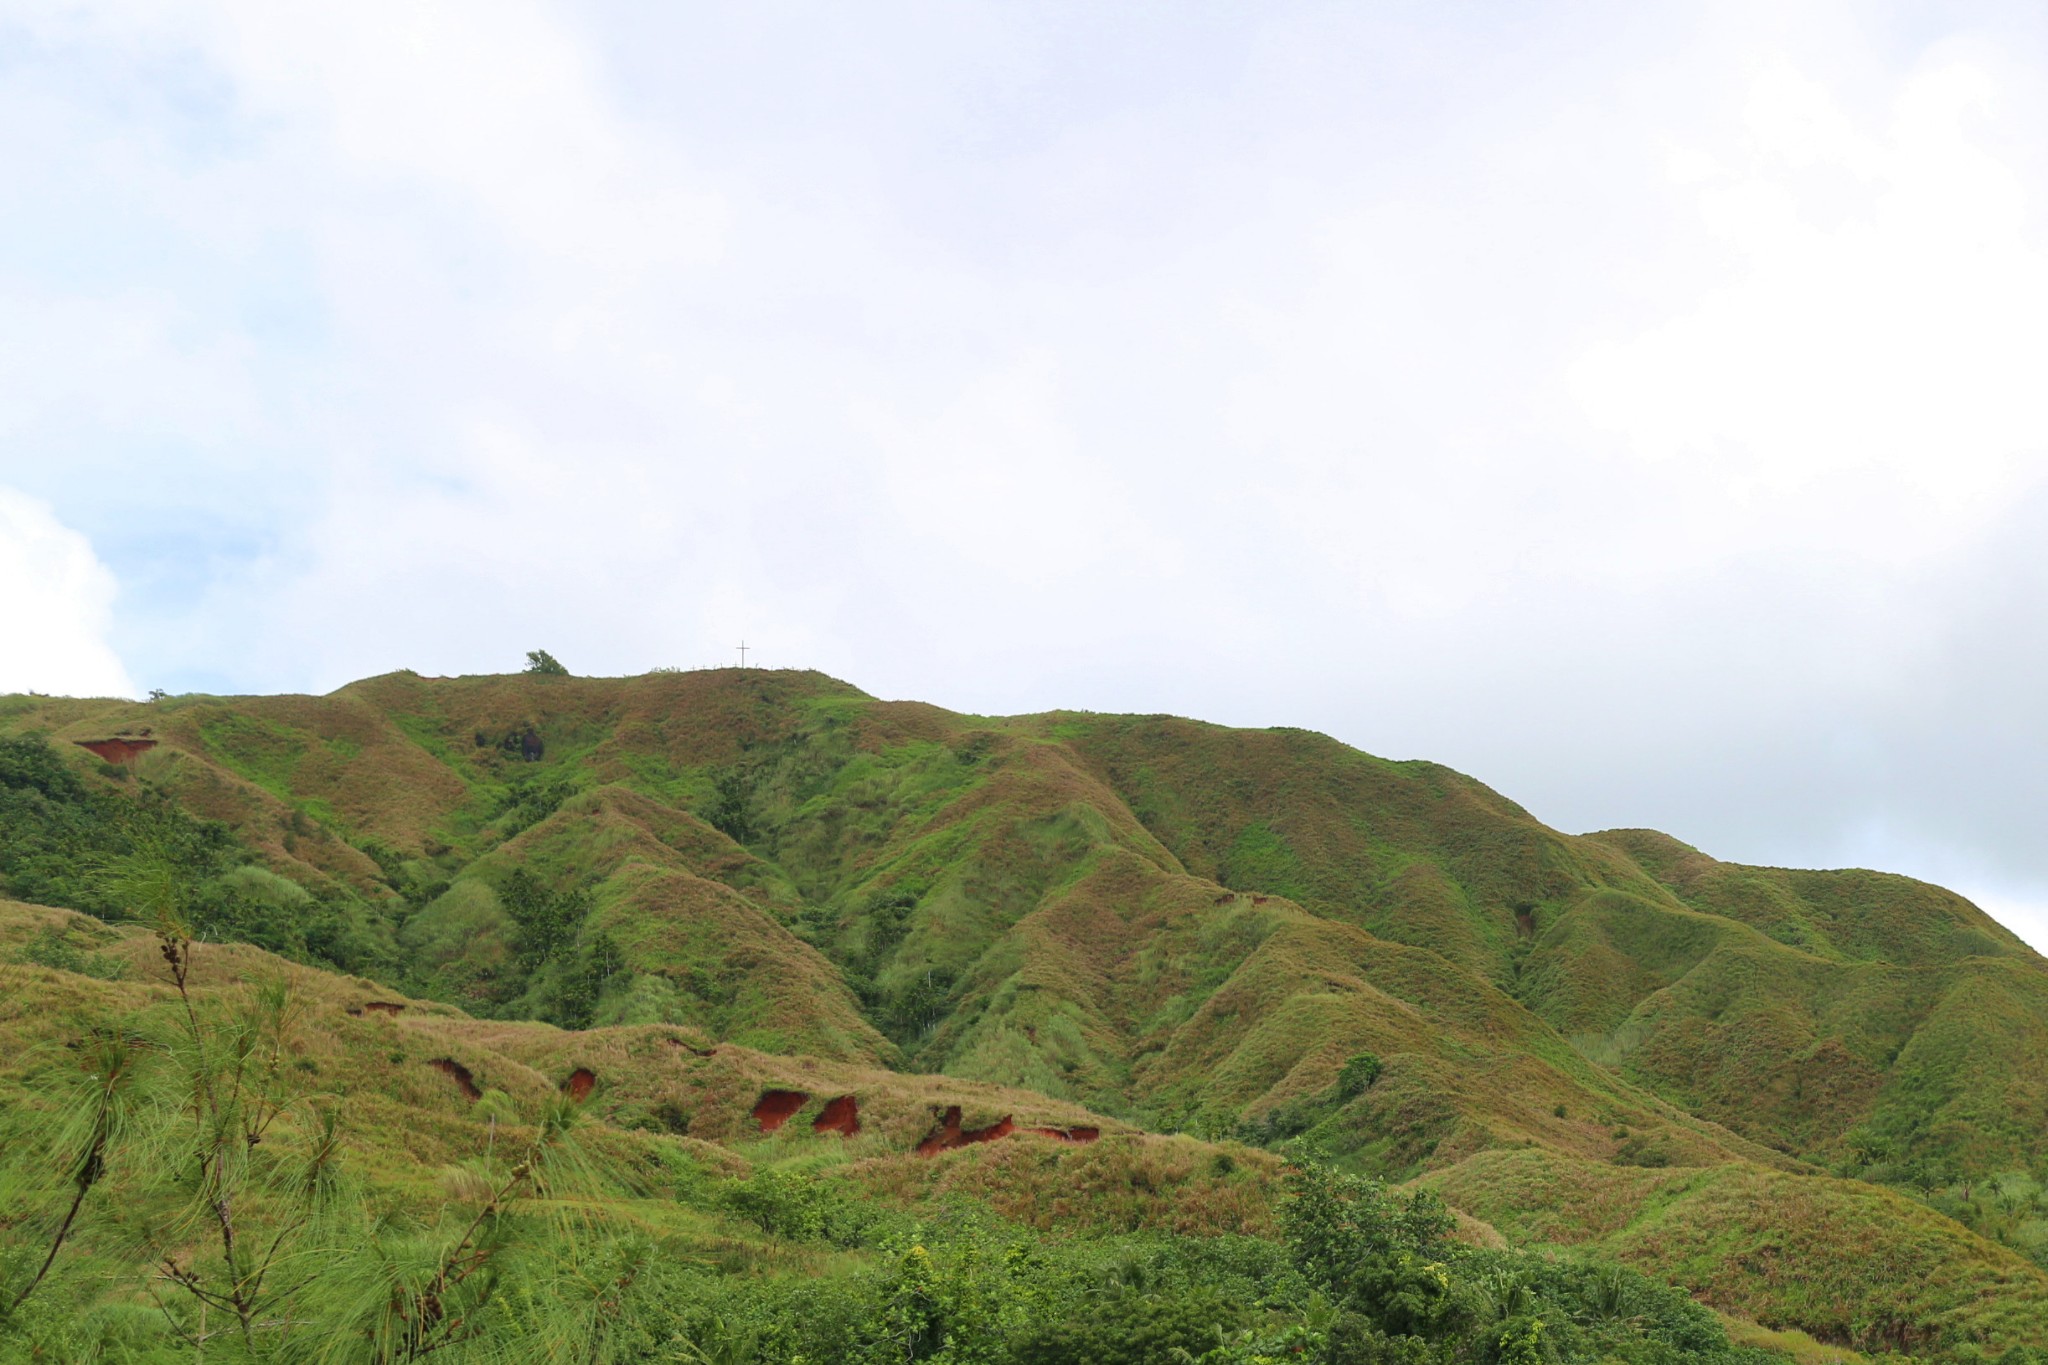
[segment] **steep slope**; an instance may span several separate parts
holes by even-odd
[[[722,1044],[692,1029],[663,1025],[565,1031],[542,1023],[473,1019],[451,1006],[404,996],[367,981],[310,969],[240,945],[201,945],[189,982],[201,1003],[224,1007],[247,997],[251,983],[288,981],[305,1009],[291,1068],[304,1092],[345,1094],[354,1113],[353,1139],[391,1179],[431,1178],[434,1165],[457,1158],[489,1113],[471,1114],[485,1094],[500,1091],[520,1114],[562,1091],[623,1136],[640,1133],[733,1144],[783,1129],[853,1142],[865,1157],[908,1156],[949,1122],[966,1132],[1008,1123],[1003,1133],[1076,1146],[1075,1132],[1101,1139],[1139,1139],[1130,1126],[1036,1093]],[[67,1064],[64,1045],[101,1023],[125,1019],[133,1029],[176,1007],[152,934],[136,926],[107,926],[65,910],[0,901],[0,1038],[6,1042],[0,1089],[10,1110],[26,1085]],[[71,943],[82,971],[41,965],[22,950],[54,939]],[[850,1097],[836,1122],[828,1119],[828,1105]]]
[[[666,1024],[566,1031],[533,1022],[472,1019],[455,1009],[232,945],[200,945],[189,981],[200,1017],[221,1020],[253,998],[252,984],[288,979],[301,1009],[283,1042],[285,1085],[312,1106],[289,1105],[291,1127],[341,1103],[345,1160],[368,1204],[416,1223],[461,1202],[479,1155],[529,1139],[535,1115],[564,1094],[588,1117],[579,1141],[587,1167],[577,1200],[664,1241],[665,1253],[733,1267],[749,1282],[768,1270],[811,1277],[824,1268],[718,1210],[755,1209],[800,1178],[845,1184],[858,1200],[957,1223],[963,1202],[1062,1238],[1141,1230],[1270,1237],[1276,1229],[1279,1162],[1261,1151],[1139,1132],[1110,1118],[1029,1091],[718,1044],[696,1030]],[[1467,1238],[1584,1247],[1676,1280],[1720,1308],[1767,1323],[1867,1347],[2004,1349],[2048,1334],[2048,1276],[1930,1211],[1869,1186],[1735,1161],[1648,1171],[1541,1149],[1479,1151],[1424,1178],[1470,1216]],[[45,907],[0,904],[0,1133],[26,1132],[75,1066],[73,1045],[112,1025],[135,1041],[174,1033],[182,1013],[149,932]],[[132,1250],[121,1214],[94,1221],[98,1273],[113,1273]],[[70,967],[44,965],[56,941],[68,947]],[[765,1184],[742,1180],[752,1169],[783,1173]],[[1216,1253],[1225,1263],[1248,1253],[1226,1245]]]
[[[1291,896],[1316,913],[1443,954],[1513,994],[1590,1058],[1682,1106],[1777,1148],[1839,1163],[1873,1151],[1936,1175],[2031,1167],[2048,1154],[2048,970],[2038,955],[1960,896],[1910,879],[1865,871],[1803,872],[1722,865],[1663,835],[1630,830],[1577,838],[1557,834],[1479,783],[1431,764],[1384,762],[1304,731],[1242,732],[1170,718],[1060,716],[1039,721],[1104,776],[1184,865],[1242,889]]]
[[[1892,1192],[1860,1182],[1788,1175],[1742,1165],[1670,1171],[1629,1170],[1537,1152],[1490,1152],[1431,1175],[1425,1182],[1459,1208],[1518,1241],[1588,1248],[1668,1275],[1709,1303],[1737,1310],[1768,1326],[1792,1326],[1842,1346],[1913,1353],[1960,1339],[2027,1346],[2048,1339],[2048,1272]]]
[[[1139,1121],[1276,1136],[1306,1129],[1365,1168],[1399,1174],[1523,1140],[1584,1156],[1675,1162],[1759,1158],[1758,1145],[1843,1166],[1880,1156],[1953,1176],[2030,1166],[2048,1156],[2048,966],[1964,900],[1896,877],[1729,868],[1655,834],[1565,836],[1475,781],[1429,763],[1389,763],[1304,731],[1238,731],[1170,718],[1073,714],[991,720],[874,699],[819,674],[719,670],[624,679],[381,676],[321,698],[171,698],[151,705],[19,698],[0,704],[0,732],[50,731],[59,743],[149,730],[157,745],[116,770],[232,827],[269,865],[321,895],[382,907],[398,945],[396,983],[485,1013],[686,1025],[732,1041],[1026,1086]],[[1337,1068],[1362,1050],[1381,1055],[1386,1074],[1364,1094],[1337,1093]]]
[[[1663,1094],[1760,1139],[1913,1165],[1936,1183],[1955,1174],[2029,1167],[2039,1161],[2048,1124],[2048,974],[2026,945],[1960,896],[1910,879],[1865,871],[1807,872],[1720,863],[1665,836],[1643,831],[1613,831],[1590,837],[1626,850],[1697,913],[1687,916],[1617,901],[1592,905],[1531,959],[1545,991],[1578,997],[1576,1009],[1532,998],[1545,1017],[1570,1019],[1590,1051]],[[1590,962],[1636,963],[1638,973],[1586,986]],[[1675,945],[1647,972],[1646,941]]]
[[[717,1037],[774,1050],[869,1061],[895,1057],[895,1049],[860,1015],[858,1003],[830,962],[782,922],[797,908],[797,899],[772,869],[702,821],[614,784],[577,796],[533,826],[466,866],[450,887],[409,920],[401,937],[430,981],[453,996],[488,1003],[503,968],[518,951],[494,891],[516,867],[559,895],[584,889],[591,899],[586,925],[619,949],[613,969],[633,977],[631,989],[617,994],[610,1015],[623,1023],[663,1022],[699,1025]]]

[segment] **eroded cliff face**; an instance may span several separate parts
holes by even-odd
[[[80,747],[87,749],[105,762],[116,764],[126,764],[142,753],[158,746],[155,738],[120,736],[110,738],[73,741]]]

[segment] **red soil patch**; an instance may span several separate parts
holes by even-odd
[[[118,738],[73,741],[108,763],[125,763],[141,753],[156,746],[158,741],[152,739]]]
[[[481,1092],[468,1068],[460,1063],[448,1058],[435,1058],[427,1064],[453,1079],[468,1099],[474,1101],[481,1097]]]
[[[580,1104],[588,1097],[594,1088],[597,1079],[594,1072],[586,1068],[578,1068],[572,1072],[563,1084],[563,1090],[573,1102]]]
[[[981,1129],[962,1129],[961,1124],[962,1113],[959,1106],[949,1106],[935,1129],[915,1149],[918,1155],[927,1156],[977,1143],[992,1141],[1005,1137],[1017,1130],[1010,1116],[1006,1115],[995,1123]]]
[[[855,1136],[860,1130],[856,1098],[852,1094],[829,1100],[813,1123],[814,1131],[820,1133],[835,1132],[844,1137]]]
[[[1082,1126],[1069,1129],[1040,1127],[1023,1130],[1065,1143],[1078,1144],[1091,1143],[1099,1139],[1100,1133],[1097,1127]]]
[[[400,1013],[404,1007],[402,1003],[379,1001],[368,1001],[362,1006],[362,1010],[394,1015]]]
[[[762,1094],[752,1111],[752,1117],[756,1119],[762,1132],[769,1133],[777,1130],[806,1103],[809,1097],[805,1092],[771,1089]]]

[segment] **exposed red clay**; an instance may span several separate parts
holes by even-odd
[[[959,1106],[949,1106],[935,1129],[915,1149],[918,1155],[927,1156],[977,1143],[992,1141],[1005,1137],[1017,1130],[1010,1116],[1005,1116],[992,1125],[978,1129],[962,1129],[961,1124],[962,1113]]]
[[[1036,1127],[1023,1130],[1029,1132],[1065,1143],[1076,1144],[1084,1144],[1096,1141],[1100,1137],[1099,1129],[1094,1127],[1078,1127],[1067,1129],[1044,1127]]]
[[[594,1088],[597,1079],[594,1072],[586,1068],[578,1068],[571,1073],[565,1081],[562,1088],[572,1102],[580,1104],[588,1097]]]
[[[856,1098],[851,1094],[829,1100],[812,1125],[816,1133],[836,1132],[843,1137],[855,1136],[860,1130]]]
[[[474,1101],[481,1098],[481,1092],[468,1068],[460,1063],[448,1058],[437,1058],[429,1061],[429,1065],[453,1079],[468,1099]]]
[[[73,741],[78,745],[87,749],[107,763],[125,763],[141,753],[156,746],[159,742],[153,739],[116,737],[106,739]]]
[[[366,1011],[370,1011],[393,1015],[400,1013],[404,1008],[403,1003],[380,1001],[368,1001],[363,1004],[362,1009]]]
[[[775,1132],[808,1101],[809,1096],[804,1092],[776,1089],[770,1089],[762,1094],[751,1112],[763,1133]]]

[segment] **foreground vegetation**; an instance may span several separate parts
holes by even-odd
[[[1683,1294],[1618,1265],[1469,1248],[1450,1240],[1457,1222],[1439,1200],[1305,1163],[1292,1167],[1277,1207],[1278,1238],[1080,1230],[1052,1238],[958,1197],[908,1209],[863,1199],[847,1170],[807,1152],[752,1166],[656,1141],[634,1162],[560,1095],[527,1112],[499,1091],[486,1107],[484,1143],[438,1171],[434,1194],[380,1185],[375,1172],[391,1154],[355,1130],[346,1096],[308,1087],[321,1068],[303,1034],[316,1003],[284,976],[234,990],[204,989],[194,969],[203,954],[169,912],[155,938],[169,985],[148,1008],[69,1040],[10,1114],[0,1173],[0,1351],[38,1361],[457,1359],[1098,1363],[1318,1361],[1764,1361],[1768,1356],[1730,1346],[1719,1321]]]

